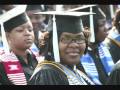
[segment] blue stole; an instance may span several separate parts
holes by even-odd
[[[92,57],[88,52],[87,54],[86,54],[80,58],[81,64],[82,64],[84,69],[88,76],[89,77],[90,77],[93,82],[98,85],[102,85],[102,84],[99,79],[99,75],[96,67],[94,61]],[[110,54],[107,48],[108,47],[104,47],[106,46],[102,43],[101,42],[99,48],[98,46],[98,50],[100,58],[100,59],[105,69],[105,72],[109,75],[113,67],[114,63]]]

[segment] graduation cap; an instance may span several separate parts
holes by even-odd
[[[28,16],[24,13],[26,9],[26,5],[19,5],[14,8],[6,12],[0,16],[0,20],[1,30],[3,45],[3,47],[5,51],[9,52],[9,48],[6,37],[5,32],[9,32],[14,28],[27,22],[28,20]]]
[[[45,11],[45,9],[44,5],[27,5],[26,11],[35,10]]]
[[[56,11],[63,11],[63,5],[56,5]]]
[[[78,11],[88,8],[96,6],[97,5],[85,5],[75,8],[67,10],[68,11]]]
[[[90,38],[90,42],[94,43],[95,41],[95,34],[97,31],[96,32],[97,28],[96,30],[97,22],[97,20],[100,19],[106,18],[106,16],[104,12],[102,10],[98,5],[84,5],[84,6],[72,9],[68,10],[69,11],[83,11],[87,12],[85,11],[89,12],[93,12],[97,14],[95,14],[91,15],[93,14],[89,15],[89,17],[87,16],[83,16],[82,18],[83,26],[85,27],[87,27],[85,26],[90,27],[91,37]]]
[[[53,42],[53,51],[55,62],[60,62],[59,50],[58,43],[59,38],[62,33],[62,32],[77,33],[82,32],[82,29],[80,23],[80,17],[84,15],[87,15],[92,14],[94,13],[84,12],[76,12],[60,11],[49,11],[45,12],[39,12],[35,14],[40,14],[51,15],[52,17],[52,22],[51,20],[49,24],[48,22],[48,31],[52,31],[52,36],[53,34],[52,40],[53,38],[52,42],[53,40],[52,44]]]
[[[94,34],[94,36],[90,38],[95,38],[94,41],[96,38],[95,37],[95,36],[98,31],[98,19],[105,19],[106,17],[106,15],[105,14],[99,6],[95,6],[95,7],[89,9],[92,11],[96,13],[96,14],[90,17],[90,24],[92,27],[91,28],[91,32],[93,36]],[[95,41],[92,43],[97,42]],[[92,26],[91,24],[92,21]],[[85,20],[85,22],[86,22],[86,21]]]

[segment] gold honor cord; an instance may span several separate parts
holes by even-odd
[[[109,39],[118,46],[120,47],[120,42],[110,37],[106,37]]]
[[[31,80],[34,75],[38,72],[42,65],[51,65],[57,68],[67,76],[64,71],[62,68],[62,66],[60,66],[60,64],[50,61],[45,60],[40,63],[38,63],[38,64],[33,73],[33,74],[29,80]],[[69,77],[67,77],[67,78],[68,78]]]

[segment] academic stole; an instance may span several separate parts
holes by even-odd
[[[98,85],[102,85],[102,84],[99,79],[99,75],[94,61],[92,57],[88,52],[87,54],[83,56],[80,60],[81,60],[81,64],[82,64],[85,70],[88,75],[94,82],[95,83]],[[104,46],[102,42],[98,48],[98,54],[99,52],[100,59],[104,67],[106,73],[109,75],[114,65],[114,63],[110,54],[107,48],[107,47]]]
[[[5,71],[9,80],[14,84],[17,85],[27,85],[27,81],[25,75],[23,71],[23,69],[19,61],[16,56],[13,52],[9,52],[11,53],[5,53],[1,55],[1,59],[4,67],[5,69]]]
[[[77,72],[77,74],[73,73],[73,72],[63,65],[55,62],[45,60],[43,61],[37,65],[36,69],[35,69],[33,74],[30,79],[31,80],[36,73],[40,70],[42,65],[51,65],[57,68],[66,75],[68,79],[69,85],[87,85],[87,84],[84,80],[84,79],[89,83],[92,85],[94,85],[94,83],[84,74],[80,71],[79,70],[75,71]],[[80,75],[77,75],[78,74]]]

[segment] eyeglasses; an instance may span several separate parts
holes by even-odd
[[[80,44],[85,43],[86,40],[84,36],[79,35],[77,36],[63,36],[60,41],[63,43],[68,44],[69,44],[74,41],[76,43]]]

